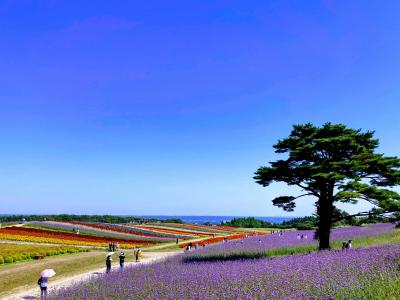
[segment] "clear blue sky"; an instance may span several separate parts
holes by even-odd
[[[282,184],[263,189],[252,181],[253,172],[260,166],[276,158],[271,145],[289,133],[292,124],[308,122],[319,124],[328,121],[344,123],[354,128],[373,129],[381,140],[381,151],[388,155],[399,155],[400,71],[400,1],[315,1],[53,1],[0,0],[0,213],[78,213],[208,215],[286,215],[269,202],[276,196],[293,192]],[[309,203],[300,205],[294,215],[312,214],[313,206]]]

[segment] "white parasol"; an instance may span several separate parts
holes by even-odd
[[[41,276],[45,278],[49,278],[54,276],[57,273],[52,269],[46,269],[42,271]]]

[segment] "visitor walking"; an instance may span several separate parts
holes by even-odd
[[[135,259],[136,257],[136,262],[139,262],[141,254],[141,249],[139,246],[136,252]]]
[[[107,255],[106,262],[106,273],[109,273],[111,271],[111,267],[112,261],[111,255]]]
[[[120,268],[122,269],[124,266],[125,256],[123,251],[121,251],[119,257]]]
[[[47,289],[48,279],[44,277],[41,276],[37,282],[40,288],[41,293],[40,295],[40,299],[46,299],[47,295]]]

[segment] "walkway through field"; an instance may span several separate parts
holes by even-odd
[[[55,289],[66,287],[78,282],[83,281],[89,280],[93,276],[97,276],[105,273],[105,267],[99,268],[80,274],[68,277],[57,279],[57,275],[49,281],[49,292]],[[144,264],[152,263],[163,259],[183,252],[144,252],[140,262],[139,263],[133,262],[126,262],[125,266]],[[8,299],[12,300],[21,299],[39,299],[39,288],[38,287],[34,288],[30,288],[12,295],[1,298],[3,300]],[[113,269],[119,269],[119,264],[115,261],[113,265]],[[23,266],[20,271],[20,272],[24,272]],[[90,253],[84,253],[87,255],[91,254]]]

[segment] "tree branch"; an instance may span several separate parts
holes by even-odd
[[[361,212],[356,214],[335,218],[331,221],[334,223],[345,219],[349,219],[355,217],[370,216],[375,215],[379,215],[387,213],[393,212],[395,211],[380,211],[372,212],[374,211],[370,211],[366,212]]]

